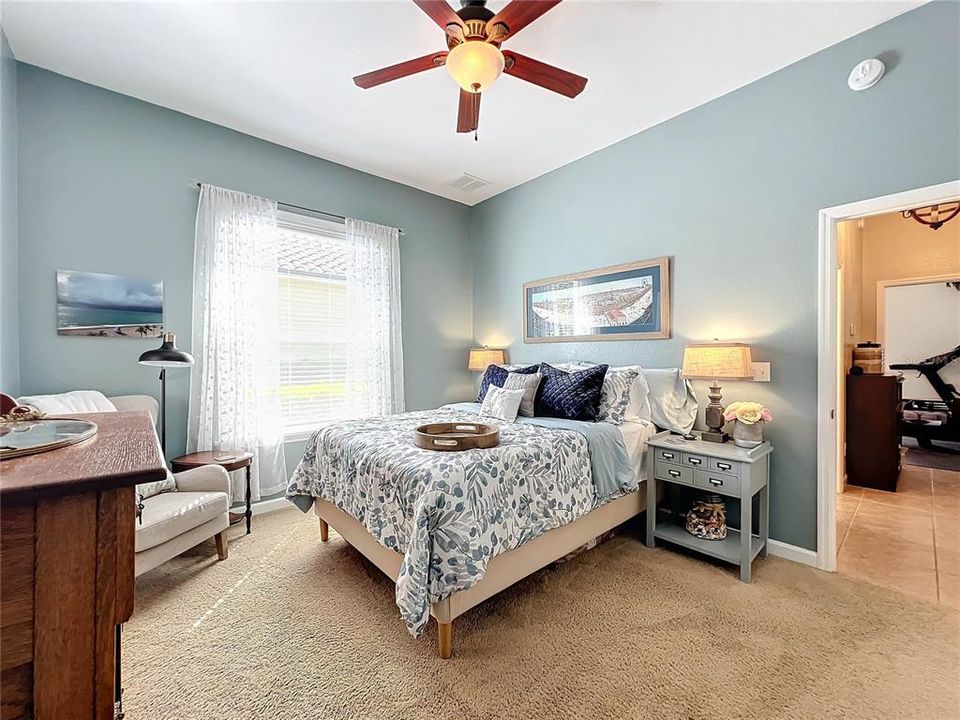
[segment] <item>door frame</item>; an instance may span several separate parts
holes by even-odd
[[[819,213],[818,260],[818,349],[817,396],[817,567],[826,571],[836,571],[836,497],[838,456],[836,410],[839,380],[837,370],[839,359],[838,327],[837,250],[837,226],[841,222],[960,199],[960,180],[943,183],[822,209]]]

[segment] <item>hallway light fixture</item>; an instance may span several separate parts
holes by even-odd
[[[906,219],[912,218],[922,224],[929,227],[933,230],[937,230],[960,213],[960,201],[954,201],[925,207],[906,210],[902,212],[902,216]]]

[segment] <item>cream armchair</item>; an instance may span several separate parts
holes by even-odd
[[[135,545],[135,574],[139,576],[211,537],[215,538],[219,560],[227,559],[228,552],[226,530],[229,525],[230,480],[227,471],[218,466],[205,466],[170,475],[166,481],[138,486],[143,508],[136,528]],[[72,414],[92,412],[149,412],[156,423],[158,404],[154,398],[144,395],[119,396],[108,398],[96,391],[75,391],[56,395],[18,397],[17,403],[30,405],[49,414]]]

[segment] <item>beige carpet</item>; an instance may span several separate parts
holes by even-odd
[[[753,585],[740,584],[734,571],[663,549],[648,550],[631,536],[620,536],[566,564],[541,571],[455,622],[455,658],[444,662],[435,656],[435,625],[418,641],[408,635],[397,614],[390,582],[335,535],[326,546],[318,541],[316,518],[292,510],[254,518],[254,535],[245,538],[236,527],[228,561],[216,564],[211,543],[138,579],[136,614],[125,630],[126,712],[130,720],[311,718],[440,718],[471,719],[514,718],[914,718],[930,720],[960,717],[960,617],[955,611],[860,582],[773,558],[757,561]]]

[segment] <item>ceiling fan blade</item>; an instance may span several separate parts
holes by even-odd
[[[513,0],[490,20],[487,24],[488,36],[492,34],[492,30],[497,23],[507,26],[507,32],[497,38],[498,43],[514,35],[558,4],[561,0]]]
[[[478,128],[481,93],[470,93],[460,88],[457,128],[457,133],[463,133],[474,132]]]
[[[365,89],[394,80],[437,67],[442,67],[448,52],[438,52],[360,75],[353,78],[356,85]]]
[[[504,55],[506,60],[504,72],[557,93],[573,98],[583,91],[588,79],[511,51],[505,51]]]
[[[412,0],[419,7],[439,26],[445,30],[449,24],[454,24],[462,28],[463,22],[450,5],[444,0]]]

